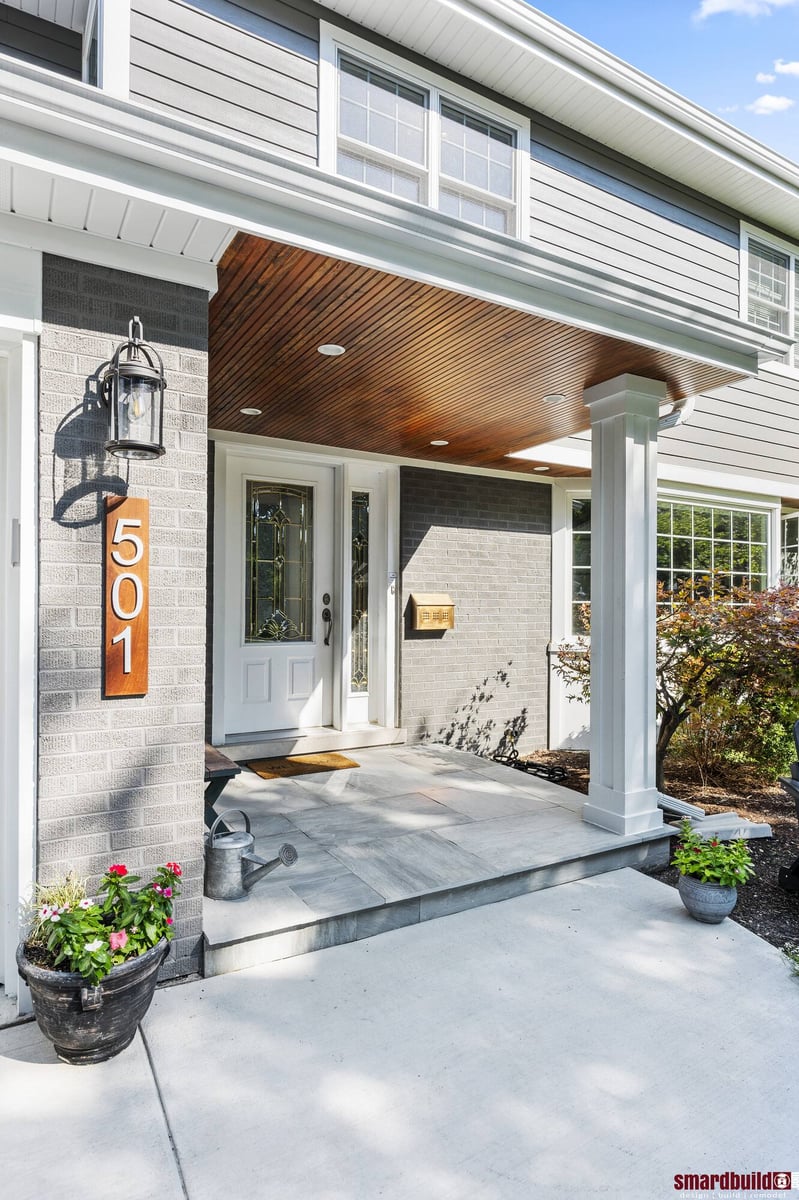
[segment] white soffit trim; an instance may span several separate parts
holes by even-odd
[[[520,0],[403,0],[402,4],[387,4],[377,0],[319,0],[325,9],[362,25],[513,101],[547,116],[703,194],[709,195],[795,238],[799,238],[799,167],[795,164]]]
[[[89,0],[3,0],[7,7],[14,8],[18,10],[81,34],[85,29]]]

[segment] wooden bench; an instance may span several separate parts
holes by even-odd
[[[236,763],[210,744],[205,743],[205,824],[209,829],[217,817],[214,805],[221,795],[229,780],[241,772],[241,767]],[[218,828],[220,832],[229,832],[222,822]]]

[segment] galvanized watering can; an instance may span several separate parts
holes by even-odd
[[[251,832],[250,819],[242,810],[228,810],[218,816],[206,837],[204,893],[209,898],[223,900],[242,900],[247,898],[250,890],[256,882],[281,865],[292,866],[298,860],[298,853],[294,846],[287,843],[281,847],[276,858],[272,860],[266,860],[253,853],[255,839]],[[220,822],[231,813],[239,813],[244,819],[246,830],[214,834]]]

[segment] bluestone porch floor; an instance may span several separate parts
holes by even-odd
[[[218,812],[241,807],[250,818],[258,855],[271,860],[285,841],[295,845],[300,859],[292,868],[281,867],[256,883],[243,902],[204,900],[205,972],[215,975],[333,945],[651,859],[666,847],[670,830],[624,838],[584,823],[580,815],[584,798],[573,791],[469,753],[438,745],[370,747],[350,753],[360,767],[267,782],[245,768],[228,786],[216,806]]]

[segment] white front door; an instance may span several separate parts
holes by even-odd
[[[225,556],[225,731],[226,735],[317,727],[331,724],[333,716],[333,632],[336,613],[334,586],[334,469],[329,466],[288,462],[282,459],[229,454],[226,467],[225,544],[215,550]]]

